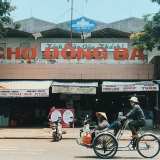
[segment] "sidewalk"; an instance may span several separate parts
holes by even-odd
[[[52,130],[49,128],[0,128],[0,139],[52,139]],[[65,134],[63,134],[63,139],[74,139],[79,138],[79,132],[80,128],[63,128],[63,132],[64,131],[68,132]],[[157,130],[159,129],[149,129],[151,130],[144,129],[143,132],[148,132],[152,133],[156,135],[160,138],[160,131]],[[122,138],[122,139],[127,140],[127,139],[131,139],[131,131],[129,130],[125,130],[123,135]]]

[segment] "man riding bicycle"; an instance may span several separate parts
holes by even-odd
[[[132,98],[128,100],[130,100],[130,104],[132,108],[131,109],[126,115],[127,116],[123,116],[122,115],[121,120],[130,119],[134,119],[128,123],[128,125],[132,133],[132,136],[130,137],[134,138],[138,138],[138,134],[137,131],[139,127],[143,127],[145,124],[145,117],[143,111],[139,105],[138,98],[136,97],[130,97]]]

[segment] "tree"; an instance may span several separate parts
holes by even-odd
[[[156,47],[159,51],[160,49],[160,11],[156,12],[158,13],[152,14],[148,14],[143,16],[144,22],[145,20],[144,30],[145,31],[134,34],[131,34],[130,39],[132,39],[132,45],[136,45],[139,49],[143,51],[146,50],[152,51],[154,47],[155,49]],[[156,2],[156,3],[160,4],[160,0],[151,0],[152,2]]]
[[[156,3],[160,4],[160,0],[151,0],[152,2],[156,2]]]
[[[21,26],[22,25],[18,22],[13,22],[13,20],[10,16],[10,13],[16,9],[16,7],[15,6],[11,6],[10,2],[7,0],[0,0],[0,7],[1,5],[0,10],[0,38],[2,38],[7,34],[7,30],[5,26],[10,25],[10,27],[12,27],[14,29],[19,29]]]

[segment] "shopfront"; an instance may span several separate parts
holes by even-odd
[[[159,90],[159,86],[151,81],[147,81],[131,82],[123,82],[107,81],[103,81],[102,86],[102,92],[105,93],[113,93],[112,96],[113,94],[112,102],[109,103],[111,108],[111,110],[109,110],[111,116],[112,122],[114,118],[114,117],[118,118],[118,113],[121,112],[122,112],[124,116],[130,109],[129,99],[133,96],[134,96],[138,97],[139,103],[145,114],[147,127],[152,128],[153,128],[155,120],[154,114],[155,112],[154,107],[158,105],[157,102],[157,95]]]
[[[111,122],[118,118],[118,113],[122,111],[125,115],[130,109],[129,99],[133,96],[137,96],[141,107],[144,110],[147,121],[147,124],[150,128],[153,127],[154,119],[154,106],[156,106],[156,95],[159,90],[159,86],[151,81],[143,81],[131,82],[125,81],[121,82],[113,81],[108,81],[86,82],[78,82],[74,81],[62,82],[54,81],[52,84],[52,92],[51,97],[57,97],[56,103],[58,108],[67,108],[74,109],[75,113],[75,127],[80,126],[82,118],[84,118],[87,114],[91,116],[93,123],[97,123],[96,122],[95,112],[99,111],[106,112],[109,122]],[[96,92],[90,92],[94,90],[95,88]],[[87,93],[86,90],[90,90]]]
[[[19,81],[21,80],[16,81],[12,80],[13,81],[7,80],[5,81],[0,81],[0,126],[2,127],[6,127],[10,126],[14,127],[31,125],[31,126],[36,123],[36,119],[39,119],[39,123],[44,117],[45,119],[47,115],[43,115],[45,111],[43,109],[47,109],[41,104],[47,101],[43,99],[48,99],[49,97],[49,89],[53,81],[35,81],[27,80]]]
[[[56,81],[52,83],[52,95],[59,94],[59,100],[63,103],[63,107],[66,108],[74,109],[75,115],[74,114],[74,119],[75,127],[83,125],[82,124],[83,118],[88,114],[92,118],[94,113],[93,106],[91,106],[92,103],[96,96],[98,87],[99,87],[98,82],[87,82],[82,81],[78,82],[79,81],[59,82]]]

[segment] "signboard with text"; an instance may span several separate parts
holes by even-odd
[[[68,25],[71,29],[71,26],[73,30],[79,33],[83,32],[87,33],[95,29],[98,25],[98,24],[94,21],[85,17],[81,17],[81,18],[76,19],[71,22],[73,23],[69,22]]]
[[[88,50],[86,49],[91,48],[93,50],[98,47],[103,47],[107,49],[107,51],[114,51],[114,48],[128,48],[128,43],[72,43],[72,47],[77,50],[80,47],[85,50]],[[45,51],[45,48],[49,48],[47,47],[52,48],[50,47],[57,48],[58,50],[62,50],[64,47],[65,49],[66,43],[41,43],[41,51]]]
[[[52,93],[64,93],[79,94],[96,94],[96,87],[79,87],[65,86],[52,86]]]
[[[49,97],[49,89],[44,89],[46,90],[42,89],[44,90],[0,90],[0,98],[3,97],[3,98],[6,97],[6,98],[9,97]]]
[[[56,110],[52,112],[51,117],[52,122],[56,121],[57,119],[58,121],[58,117],[61,117],[61,120],[62,128],[74,128],[74,109],[56,109]]]
[[[120,85],[106,86],[102,86],[102,92],[125,92],[129,91],[127,92],[136,91],[159,91],[159,86],[155,84],[155,85],[150,86],[142,85],[136,85],[126,86]]]
[[[125,63],[123,64],[130,63],[141,63],[141,64],[145,62],[145,57],[142,51],[137,48],[134,48],[130,54],[129,51],[127,43],[76,43],[70,44],[68,47],[68,43],[42,43],[41,46],[41,51],[44,52],[43,55],[43,59],[37,59],[38,53],[38,46],[24,48],[22,51],[20,47],[16,47],[14,50],[11,46],[7,48],[7,53],[5,54],[3,53],[4,49],[0,48],[0,63],[37,63],[49,64],[60,63],[75,63],[73,64],[82,63],[119,63]],[[114,53],[109,53],[107,52],[111,51]]]

